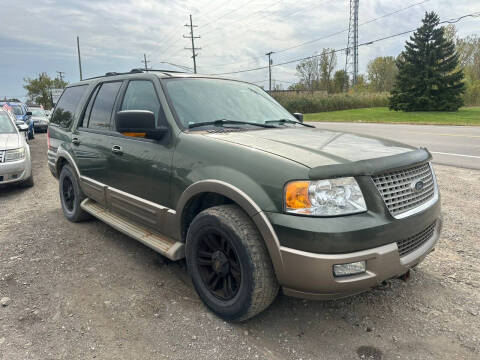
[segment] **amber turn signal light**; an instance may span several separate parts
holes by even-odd
[[[285,201],[287,209],[302,209],[311,207],[311,203],[309,199],[308,189],[309,189],[310,182],[306,181],[294,181],[296,182],[291,182],[286,185],[285,190]]]

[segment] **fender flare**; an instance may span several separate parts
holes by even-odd
[[[61,158],[64,158],[73,169],[74,170],[78,180],[79,178],[80,180],[80,172],[75,162],[72,157],[66,150],[62,148],[58,148],[56,155],[55,162],[55,167],[58,177],[60,176],[60,172],[59,174],[58,169],[59,162]]]
[[[220,194],[234,201],[253,221],[260,233],[264,241],[270,256],[278,280],[281,284],[281,279],[284,269],[280,248],[281,246],[277,236],[270,222],[265,214],[257,204],[244,192],[240,189],[230,184],[219,180],[212,179],[208,180],[201,180],[190,185],[182,194],[177,204],[175,229],[181,229],[182,225],[183,211],[190,200],[195,196],[199,194],[208,192]]]

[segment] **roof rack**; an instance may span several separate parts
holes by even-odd
[[[161,72],[168,76],[172,76],[168,74],[171,73],[186,73],[184,72],[172,70],[154,69],[149,69],[147,70],[139,68],[135,68],[127,72],[108,72],[101,76],[92,77],[84,79],[82,80],[90,80],[95,79],[112,76],[121,75],[132,74],[139,73],[143,73],[151,71],[157,72]]]

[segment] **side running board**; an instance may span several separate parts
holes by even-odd
[[[81,204],[82,209],[121,232],[139,241],[173,261],[181,259],[185,257],[184,250],[184,243],[176,241],[152,232],[141,226],[133,223],[124,218],[113,213],[104,207],[87,197]]]

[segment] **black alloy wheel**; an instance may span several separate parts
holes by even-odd
[[[62,182],[62,190],[65,207],[66,207],[68,211],[73,211],[75,202],[75,194],[73,184],[70,178],[71,177],[65,177]]]
[[[241,267],[237,253],[227,239],[217,232],[210,232],[203,235],[199,242],[197,250],[197,262],[198,270],[205,285],[213,295],[222,300],[229,300],[234,298],[238,292],[241,284]]]

